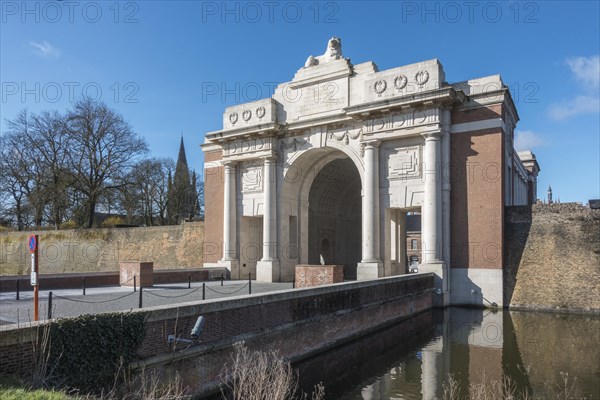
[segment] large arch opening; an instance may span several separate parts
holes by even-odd
[[[324,165],[317,173],[311,185],[308,198],[308,260],[310,264],[331,264],[344,265],[344,273],[345,279],[356,279],[357,264],[361,261],[361,222],[362,216],[361,179],[360,174],[353,162],[349,157],[335,159]]]

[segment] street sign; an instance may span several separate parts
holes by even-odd
[[[37,272],[35,266],[35,254],[31,254],[31,277],[30,279],[32,287],[37,285]]]
[[[32,234],[32,236],[31,234],[28,241],[30,252],[33,254],[35,251],[37,247],[37,242],[36,235]]]
[[[39,239],[37,235],[33,234],[29,235],[28,244],[31,254],[31,273],[30,282],[34,289],[34,321],[38,321],[39,317],[39,287],[37,277],[38,279],[39,266],[38,251]]]

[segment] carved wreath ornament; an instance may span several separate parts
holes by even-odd
[[[256,114],[259,119],[264,117],[266,113],[266,112],[265,108],[261,106],[256,109]]]
[[[417,72],[415,76],[415,81],[416,81],[418,85],[422,86],[423,85],[427,82],[429,78],[429,74],[427,71],[423,70],[418,72]]]
[[[383,93],[386,90],[387,86],[387,82],[384,80],[380,80],[376,82],[375,81],[374,88],[375,92],[379,94]]]
[[[251,115],[252,115],[250,110],[246,110],[242,112],[242,117],[244,121],[248,121],[251,117]]]
[[[408,78],[404,75],[400,74],[402,75],[398,75],[394,80],[394,85],[396,89],[401,90],[406,87],[408,80]]]
[[[232,124],[235,124],[238,120],[238,114],[234,112],[230,114],[229,119]]]

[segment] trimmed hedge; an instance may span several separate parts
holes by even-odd
[[[146,325],[145,318],[141,313],[112,313],[93,315],[84,315],[74,318],[63,319],[52,322],[50,326],[49,361],[49,378],[57,386],[65,386],[82,390],[84,392],[98,392],[112,385],[117,377],[120,367],[125,367],[134,359],[137,350],[144,338],[146,331]]]

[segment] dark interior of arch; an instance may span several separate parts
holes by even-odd
[[[359,173],[354,164],[349,158],[335,160],[325,165],[318,173],[311,187],[309,195],[309,264],[331,264],[344,265],[344,273],[345,279],[356,279],[356,268],[361,259],[361,182]]]

